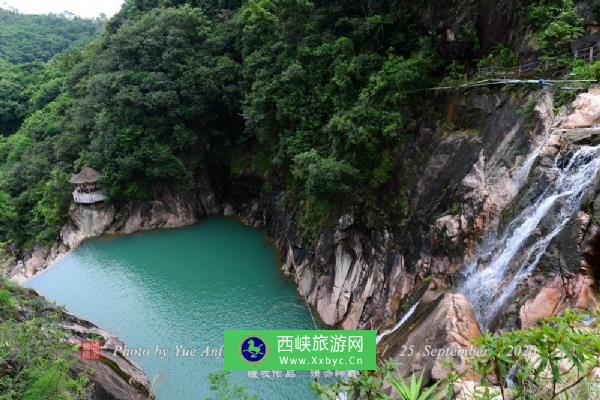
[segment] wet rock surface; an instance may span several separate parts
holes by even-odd
[[[132,358],[117,352],[115,356],[115,349],[124,347],[123,343],[115,336],[90,322],[77,317],[52,304],[46,304],[44,312],[56,315],[61,328],[66,332],[66,341],[78,347],[84,340],[100,342],[100,352],[97,360],[83,360],[79,351],[74,352],[71,357],[75,361],[71,368],[74,373],[84,373],[91,383],[90,399],[95,400],[151,400],[155,398],[151,385],[143,371]],[[33,289],[24,289],[27,297],[33,302],[46,302]]]
[[[400,373],[405,376],[410,374],[414,371],[421,371],[434,379],[441,379],[446,377],[447,373],[445,363],[450,362],[455,366],[455,370],[462,373],[468,373],[469,368],[467,363],[469,351],[474,348],[473,339],[481,335],[481,330],[469,303],[465,295],[449,293],[438,297],[433,303],[421,305],[405,323],[402,328],[384,337],[379,344],[380,355],[381,359],[391,358],[400,365]]]
[[[298,292],[315,310],[325,323],[348,329],[360,328],[389,329],[399,321],[425,285],[429,287],[419,308],[421,315],[385,339],[385,356],[397,357],[399,349],[410,339],[415,346],[421,346],[415,331],[438,343],[449,342],[452,346],[465,345],[479,332],[471,307],[461,294],[448,294],[433,302],[438,296],[455,292],[463,280],[462,269],[490,232],[503,231],[515,215],[533,201],[556,176],[554,161],[558,154],[572,154],[572,147],[593,143],[579,135],[575,140],[564,140],[566,129],[580,129],[587,124],[595,124],[600,115],[599,91],[594,89],[577,101],[565,115],[555,118],[551,93],[544,91],[517,98],[506,93],[478,94],[449,97],[439,120],[421,128],[420,132],[398,157],[398,174],[395,178],[410,195],[404,203],[402,229],[393,229],[393,221],[379,230],[365,230],[352,210],[341,210],[337,223],[322,230],[314,243],[307,242],[298,230],[296,210],[282,206],[279,193],[262,191],[263,178],[245,172],[226,188],[203,175],[199,180],[196,194],[167,194],[149,202],[132,203],[115,211],[111,206],[73,210],[59,242],[51,250],[35,249],[30,257],[8,269],[16,278],[30,276],[61,254],[88,238],[107,232],[116,234],[191,224],[206,216],[217,213],[239,217],[246,225],[264,228],[281,255],[283,273],[298,284]],[[553,240],[534,273],[517,288],[514,298],[501,313],[499,327],[527,326],[566,307],[588,307],[594,300],[598,269],[597,250],[599,231],[600,200],[595,186],[587,196],[581,213]],[[441,373],[435,363],[416,358],[407,363],[413,368],[427,367],[435,377]],[[536,104],[531,115],[524,115],[520,110],[530,100]]]

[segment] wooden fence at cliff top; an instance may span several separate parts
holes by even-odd
[[[476,77],[483,78],[515,79],[526,77],[546,77],[556,71],[560,70],[554,59],[546,59],[542,60],[538,60],[512,67],[489,67],[479,68],[476,72]],[[581,60],[590,63],[600,60],[600,42],[592,46],[573,51],[573,58]]]

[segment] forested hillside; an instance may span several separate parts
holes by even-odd
[[[477,3],[471,3],[438,12],[462,13],[460,26],[448,41],[444,30],[418,23],[422,10],[409,1],[387,2],[307,1],[299,0],[203,1],[183,0],[157,1],[130,0],[107,25],[105,34],[90,47],[65,53],[43,66],[29,65],[30,73],[4,64],[0,103],[0,132],[15,133],[0,140],[0,239],[15,251],[37,240],[53,240],[64,220],[69,202],[68,176],[85,164],[102,171],[103,181],[114,202],[153,198],[160,190],[186,191],[194,187],[198,167],[209,161],[226,178],[251,173],[265,179],[265,188],[278,194],[282,202],[296,211],[307,237],[318,228],[336,220],[344,210],[352,209],[368,228],[406,220],[408,192],[390,179],[397,164],[396,155],[417,129],[416,120],[434,99],[431,93],[417,91],[474,68],[481,59],[490,65],[512,52],[495,52],[498,42],[481,42],[475,26]],[[583,22],[574,14],[572,1],[528,2],[518,6],[524,23],[536,31],[541,44],[557,31],[576,36]],[[16,62],[28,59],[18,54],[37,54],[13,38],[9,45],[0,44],[0,51]],[[49,21],[62,22],[73,31],[86,27],[91,37],[95,28],[90,22],[49,17]],[[551,49],[553,55],[569,50],[565,46]],[[4,12],[5,19],[26,18]],[[10,31],[11,24],[2,24],[1,31]],[[390,190],[397,194],[390,205]]]
[[[9,277],[22,281],[38,273],[58,257],[91,237],[189,225],[213,214],[238,216],[245,225],[263,228],[280,255],[283,274],[295,281],[299,293],[325,323],[342,329],[378,329],[380,356],[401,362],[404,377],[417,370],[440,382],[452,380],[437,357],[424,363],[424,348],[470,348],[473,343],[490,349],[473,378],[488,377],[520,398],[571,398],[558,369],[566,354],[572,367],[563,374],[578,386],[597,366],[598,332],[577,328],[582,319],[568,311],[565,318],[538,325],[541,320],[569,309],[596,309],[600,256],[600,134],[600,89],[592,85],[600,79],[600,8],[598,0],[395,0],[126,0],[120,12],[108,22],[94,41],[95,22],[44,16],[11,25],[11,19],[29,18],[5,12],[8,23],[0,23],[0,261]],[[74,203],[69,178],[86,166],[101,172],[79,182],[98,184],[109,196]],[[383,395],[380,382],[365,374],[356,391]],[[513,351],[537,346],[541,366],[528,366],[532,355]],[[60,22],[66,27],[55,41],[43,28]],[[493,338],[491,331],[515,332]],[[405,348],[420,349],[406,359]]]
[[[105,22],[103,18],[92,20],[83,19],[70,15],[25,15],[9,10],[0,9],[0,136],[12,133],[20,126],[24,119],[39,107],[46,96],[53,96],[61,90],[53,79],[47,75],[48,71],[54,77],[64,72],[53,69],[52,63],[48,65],[44,63],[57,54],[72,48],[76,49],[86,46],[100,33]]]
[[[25,15],[9,10],[0,9],[0,59],[12,63],[18,64],[36,61],[47,61],[54,55],[72,46],[79,47],[87,45],[100,32],[105,19],[88,20],[70,15]]]

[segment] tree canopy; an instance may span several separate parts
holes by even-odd
[[[415,130],[431,99],[417,89],[432,85],[444,78],[448,65],[468,61],[439,56],[435,37],[419,31],[415,9],[408,1],[374,0],[369,2],[308,0],[126,0],[121,11],[109,21],[100,37],[85,48],[71,48],[48,61],[16,65],[0,60],[0,217],[7,226],[0,231],[0,242],[10,242],[15,249],[37,240],[51,240],[61,227],[69,202],[66,177],[86,164],[102,171],[102,181],[113,202],[152,198],[158,190],[192,190],[199,169],[209,161],[225,175],[248,171],[262,175],[268,187],[292,201],[297,210],[308,218],[315,215],[326,218],[327,210],[377,210],[386,207],[385,188],[389,186],[398,154]],[[555,12],[555,8],[530,8],[530,24],[538,27],[540,42],[551,38],[557,30],[540,22],[540,15]],[[27,60],[27,57],[16,59],[20,44],[13,36],[8,45],[2,43],[3,32],[12,24],[0,27],[0,54],[11,54],[13,63]],[[56,16],[49,17],[74,30],[86,28],[92,36],[95,24],[83,20],[68,21]],[[457,35],[478,41],[471,24]],[[575,35],[576,28],[563,28],[572,21],[572,6],[561,29]],[[47,58],[34,49],[24,51],[32,57]],[[26,18],[12,13],[3,12],[5,18]]]
[[[10,63],[18,64],[36,61],[47,61],[54,55],[73,46],[82,47],[91,42],[98,34],[104,22],[103,17],[93,20],[83,19],[69,14],[57,15],[27,15],[0,8],[0,58]]]

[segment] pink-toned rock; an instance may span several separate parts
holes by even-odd
[[[130,207],[129,214],[125,224],[121,231],[126,234],[146,230],[161,228],[171,228],[184,226],[194,224],[197,220],[197,212],[195,204],[182,196],[174,195],[165,196],[159,200],[154,200],[147,203],[141,203]]]
[[[577,275],[572,278],[557,276],[547,285],[539,290],[536,296],[526,301],[521,307],[519,311],[519,315],[522,327],[527,328],[548,317],[559,314],[568,307],[582,309],[587,309],[593,306],[596,302],[595,298],[596,292],[594,279],[585,275]]]
[[[569,129],[595,126],[596,121],[600,120],[600,88],[595,87],[590,89],[586,92],[579,95],[573,103],[574,112],[566,117],[561,126],[562,128]]]
[[[382,338],[378,346],[382,359],[393,358],[400,366],[400,372],[405,375],[422,370],[429,372],[434,379],[442,379],[448,374],[443,365],[450,360],[459,372],[468,372],[467,358],[469,353],[473,348],[473,339],[481,335],[481,331],[470,304],[464,295],[449,293],[441,296],[429,306],[420,307],[406,322],[400,329]]]
[[[547,317],[555,314],[559,304],[562,300],[563,288],[555,287],[546,287],[541,289],[535,297],[525,302],[519,312],[522,327],[526,328]]]

